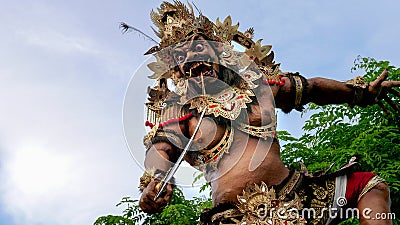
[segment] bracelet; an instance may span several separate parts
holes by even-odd
[[[149,183],[155,180],[162,180],[165,176],[166,172],[159,169],[151,168],[152,169],[145,170],[142,176],[140,177],[139,190],[142,191],[149,185]]]
[[[347,81],[346,80],[346,85],[350,86],[354,88],[360,88],[364,89],[368,87],[369,83],[365,82],[364,78],[362,76],[358,76],[354,78]]]
[[[301,78],[298,76],[293,76],[293,77],[295,81],[295,86],[296,90],[295,97],[295,108],[301,107],[301,103],[303,90],[303,86]]]
[[[365,95],[365,91],[369,90],[368,89],[369,83],[367,82],[365,82],[364,78],[360,76],[358,76],[346,82],[346,85],[355,90],[354,95],[354,97],[352,103],[348,104],[351,106],[349,107],[355,107],[353,106],[357,105],[364,107],[368,105],[364,102],[363,102]]]
[[[153,168],[145,170],[142,176],[140,177],[139,190],[142,192],[149,184],[150,183],[155,180],[160,181],[164,179],[167,173],[164,171],[160,169],[155,169],[153,166]],[[175,180],[173,176],[172,178],[170,181],[170,182],[172,185],[172,187],[175,187]]]
[[[182,139],[175,131],[166,129],[164,130],[158,130],[155,136],[151,141],[152,145],[153,144],[160,142],[167,142],[171,144],[174,148],[177,148],[182,149],[183,147],[183,141]]]
[[[144,137],[143,142],[147,150],[149,150],[152,145],[159,142],[165,142],[170,143],[173,147],[174,148],[182,149],[187,139],[185,136],[174,131],[169,129],[165,129],[161,130],[158,125],[154,127],[153,127],[151,131]]]
[[[303,106],[304,99],[307,98],[308,92],[309,91],[307,79],[302,76],[297,72],[295,73],[291,73],[287,72],[283,74],[285,75],[284,76],[288,77],[291,83],[291,90],[294,90],[294,92],[291,92],[292,98],[294,99],[293,102],[294,102],[293,106],[289,107],[284,110],[284,112],[290,112],[293,108],[297,110],[297,111],[301,111],[304,109]]]

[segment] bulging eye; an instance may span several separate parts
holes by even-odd
[[[197,43],[194,48],[194,49],[196,52],[200,52],[204,50],[204,45],[201,43]]]
[[[185,58],[185,56],[183,55],[177,55],[175,58],[178,64],[179,63],[180,64],[184,62]]]

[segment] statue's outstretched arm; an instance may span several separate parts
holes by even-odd
[[[355,78],[346,82],[342,82],[330,79],[317,77],[315,78],[306,79],[297,73],[293,74],[289,73],[283,78],[286,81],[284,86],[279,90],[276,96],[276,104],[278,108],[281,108],[285,111],[289,111],[293,108],[301,110],[303,105],[312,102],[319,105],[336,104],[342,104],[347,103],[351,106],[355,106],[355,105],[363,107],[370,105],[379,104],[386,113],[390,112],[385,108],[381,101],[386,101],[395,111],[400,109],[388,95],[390,93],[397,97],[400,97],[400,92],[394,89],[394,87],[400,87],[400,81],[386,81],[389,72],[386,69],[377,79],[369,83],[366,82],[360,77]]]

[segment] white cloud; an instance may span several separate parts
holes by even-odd
[[[50,28],[39,30],[41,29],[35,28],[35,30],[22,30],[17,33],[29,44],[35,45],[43,50],[47,50],[52,51],[63,53],[70,53],[77,52],[75,53],[96,54],[100,53],[94,47],[90,40],[86,38],[82,37],[76,37],[71,34],[66,34]]]
[[[24,81],[18,80],[8,80],[7,86],[0,91],[2,96],[8,95],[13,97],[1,100],[0,107],[8,111],[3,111],[0,119],[2,147],[2,177],[4,178],[0,197],[5,205],[6,210],[20,220],[18,224],[90,224],[97,216],[116,210],[113,206],[122,196],[133,194],[137,183],[131,176],[136,177],[133,164],[130,159],[123,141],[120,109],[106,98],[96,99],[103,94],[102,84],[95,85],[88,83],[76,85],[70,88],[75,82],[62,79],[63,82],[43,82],[28,78]],[[108,105],[110,109],[105,112],[104,107]]]
[[[15,184],[19,191],[28,195],[35,196],[44,196],[51,190],[63,188],[68,183],[72,182],[69,171],[73,171],[70,156],[58,153],[58,154],[50,149],[46,149],[45,145],[37,143],[35,140],[29,141],[26,140],[23,146],[17,146],[12,150],[16,153],[10,158],[6,168],[10,175],[10,182]]]
[[[42,42],[24,42],[22,38],[8,39],[9,45],[1,46],[8,54],[1,54],[0,85],[0,107],[2,111],[0,119],[0,157],[2,183],[0,190],[1,207],[15,219],[17,224],[64,224],[91,224],[98,216],[118,211],[114,204],[124,196],[136,194],[137,179],[141,173],[129,156],[123,138],[121,117],[123,93],[126,85],[123,80],[128,80],[130,73],[125,74],[125,78],[111,76],[110,69],[115,61],[109,62],[95,51],[91,41],[81,42],[89,48],[83,49],[74,42],[64,38],[59,42],[53,40],[61,36],[54,35],[49,42],[50,46],[45,46],[46,38],[45,31],[36,33],[37,40],[43,38]],[[119,77],[122,70],[117,68],[116,72]],[[97,48],[103,52],[105,48]]]

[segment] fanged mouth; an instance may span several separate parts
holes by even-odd
[[[216,72],[211,64],[207,62],[195,62],[189,69],[189,71],[185,71],[186,75],[186,76],[191,77],[207,76],[212,77],[216,77]]]

